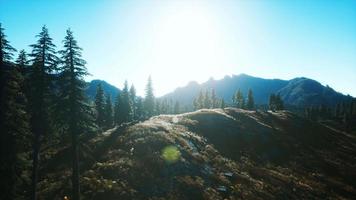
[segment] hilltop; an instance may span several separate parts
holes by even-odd
[[[107,131],[99,135],[87,135],[82,138],[81,169],[81,190],[85,199],[249,199],[352,199],[356,194],[355,182],[356,178],[356,141],[355,137],[307,120],[287,111],[275,112],[259,112],[230,108],[223,109],[208,109],[177,115],[162,115],[153,117],[143,122],[123,125]],[[70,151],[69,146],[59,143],[52,146],[50,151],[43,155],[43,176],[39,185],[41,199],[59,199],[70,193]]]

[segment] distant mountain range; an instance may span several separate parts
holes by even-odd
[[[202,84],[192,81],[185,86],[177,88],[172,92],[160,97],[160,99],[172,99],[175,101],[179,101],[181,105],[192,107],[192,102],[202,89],[204,91],[214,89],[218,97],[224,99],[227,103],[231,103],[232,95],[240,88],[246,98],[249,89],[252,89],[256,105],[257,104],[268,104],[270,93],[280,94],[286,105],[301,107],[316,105],[325,105],[332,106],[340,102],[345,101],[352,100],[353,97],[338,92],[328,86],[324,86],[316,81],[305,77],[290,79],[292,80],[271,79],[267,79],[255,77],[244,74],[239,75],[225,76],[223,79],[219,80],[210,79]],[[90,99],[94,99],[96,91],[97,85],[101,83],[105,92],[110,94],[114,98],[120,93],[120,89],[102,80],[94,80],[89,82],[86,92]]]
[[[116,98],[116,96],[120,93],[120,89],[110,84],[105,81],[101,80],[93,80],[87,83],[87,87],[85,91],[90,100],[94,100],[95,97],[98,84],[101,84],[105,94],[110,94],[110,95],[112,99]]]
[[[194,98],[196,97],[201,90],[209,90],[214,89],[218,97],[223,98],[226,102],[231,103],[233,94],[240,88],[246,98],[249,89],[252,89],[256,105],[257,104],[268,104],[270,93],[280,94],[286,105],[302,107],[322,104],[332,106],[340,102],[353,99],[353,97],[337,92],[328,86],[324,86],[318,82],[314,80],[302,77],[303,78],[295,78],[290,80],[270,79],[265,79],[251,76],[244,74],[239,75],[225,76],[223,79],[219,80],[210,79],[206,82],[199,84],[196,82],[190,82],[187,86],[178,88],[172,92],[165,95],[162,98],[174,99],[185,105],[191,106]]]

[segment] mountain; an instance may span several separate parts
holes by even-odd
[[[160,115],[139,123],[117,127],[99,135],[88,135],[82,138],[82,151],[80,156],[81,175],[80,180],[83,199],[191,199],[306,199],[353,199],[356,194],[356,156],[356,140],[354,136],[327,127],[318,123],[307,120],[287,111],[273,112],[260,112],[229,108],[223,109],[208,109],[177,115]],[[41,177],[39,185],[39,199],[61,199],[71,193],[70,179],[71,149],[67,143],[52,144],[49,151],[43,152],[41,170],[46,176]]]
[[[292,106],[301,106],[320,105],[322,104],[332,106],[341,101],[353,99],[351,96],[346,96],[333,90],[333,89],[328,86],[324,86],[314,80],[306,78],[296,78],[291,80],[269,79],[265,79],[251,76],[245,74],[226,76],[223,79],[217,80],[210,79],[206,82],[199,84],[195,82],[190,82],[187,86],[178,88],[172,92],[165,95],[162,98],[174,99],[186,105],[192,106],[193,99],[197,96],[200,90],[215,89],[217,96],[224,99],[226,102],[231,103],[232,95],[240,88],[246,98],[249,89],[251,88],[253,92],[256,104],[268,104],[269,96],[272,93],[280,94],[285,103]]]
[[[90,100],[94,100],[95,97],[98,84],[101,84],[105,94],[110,94],[111,96],[111,98],[116,98],[116,96],[120,93],[120,89],[110,84],[105,81],[101,80],[93,80],[87,83],[87,87],[85,90],[86,95],[88,96]]]

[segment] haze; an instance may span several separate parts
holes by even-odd
[[[87,68],[92,75],[89,79],[102,79],[120,88],[125,80],[135,84],[139,95],[143,95],[148,75],[152,76],[156,96],[162,95],[188,83],[191,79],[202,83],[211,77],[219,79],[226,75],[243,73],[266,78],[277,78],[288,79],[300,76],[312,78],[329,85],[339,92],[356,96],[356,7],[356,1],[257,1],[147,1],[83,1],[36,1],[0,0],[0,20],[4,26],[11,44],[18,49],[30,50],[28,45],[36,41],[35,35],[39,33],[43,24],[47,25],[56,45],[62,47],[61,41],[65,34],[65,30],[70,27],[78,37],[78,41],[84,50],[84,58],[88,63]]]

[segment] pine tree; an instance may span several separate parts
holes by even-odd
[[[0,23],[0,54],[1,58],[0,69],[0,147],[0,187],[2,191],[0,194],[0,199],[19,199],[21,195],[23,197],[25,188],[21,188],[21,177],[25,169],[23,164],[19,162],[23,159],[22,153],[29,150],[27,149],[29,142],[29,133],[28,116],[25,108],[26,100],[21,86],[23,81],[23,78],[17,67],[14,67],[10,62],[12,59],[12,53],[14,50],[6,39],[6,37]]]
[[[154,112],[155,105],[154,107],[155,101],[155,96],[154,98],[152,83],[151,76],[149,76],[147,85],[146,86],[146,93],[145,97],[144,104],[145,117],[149,117],[153,116]]]
[[[28,67],[28,63],[27,56],[25,50],[21,50],[19,53],[17,60],[15,61],[16,65],[21,73],[23,75],[24,75]]]
[[[104,91],[101,84],[99,83],[97,86],[96,94],[95,96],[95,100],[96,118],[96,122],[98,126],[102,128],[104,125],[105,116],[104,111],[105,102],[104,95]]]
[[[30,45],[32,47],[32,51],[30,55],[32,64],[29,77],[30,91],[27,92],[29,101],[29,109],[31,116],[31,128],[34,135],[33,152],[33,160],[32,183],[32,191],[31,200],[37,200],[37,194],[38,170],[40,143],[42,137],[51,132],[50,130],[51,126],[50,121],[50,109],[53,104],[53,89],[51,89],[54,79],[54,73],[57,68],[58,59],[56,55],[55,46],[52,42],[52,39],[49,35],[48,30],[44,25],[41,32],[36,36],[39,38],[36,44]]]
[[[136,120],[141,120],[143,117],[144,113],[143,106],[144,108],[142,98],[137,98],[136,114]]]
[[[215,90],[213,89],[212,88],[211,95],[211,107],[213,108],[217,108],[218,106],[218,100],[216,96]]]
[[[269,98],[269,109],[274,112],[276,109],[276,103],[275,105],[276,99],[276,95],[273,93],[272,93]],[[307,109],[306,113],[308,113],[307,115],[309,115],[309,109],[308,111]]]
[[[132,84],[130,88],[129,93],[130,100],[132,107],[132,111],[133,119],[136,120],[138,119],[136,111],[137,109],[137,103],[136,90],[133,84]]]
[[[59,76],[60,84],[60,107],[61,107],[60,111],[62,118],[61,122],[63,127],[66,127],[66,132],[71,136],[72,144],[72,200],[80,200],[79,170],[79,135],[90,131],[93,127],[94,120],[91,114],[91,108],[87,102],[84,93],[85,85],[84,76],[89,75],[85,66],[86,62],[81,57],[81,53],[82,49],[78,46],[72,31],[68,28],[64,41],[64,49],[60,51],[61,56],[60,77]]]
[[[6,29],[2,28],[2,24],[0,22],[0,65],[3,66],[3,64],[8,63],[12,60],[13,53],[16,52],[16,49],[12,47],[9,43],[9,42],[6,38],[4,31]]]
[[[255,106],[254,103],[253,93],[251,89],[249,89],[247,103],[247,109],[252,110],[253,110]]]
[[[237,107],[242,109],[243,108],[245,107],[245,101],[242,93],[240,89],[239,88],[236,94],[236,101]]]
[[[118,104],[118,120],[119,124],[120,124],[132,121],[133,117],[132,109],[132,105],[130,101],[130,97],[129,92],[128,85],[127,81],[125,81],[123,90],[121,91]]]
[[[204,103],[203,108],[211,108],[211,99],[209,93],[208,89],[207,91],[206,89],[204,99]]]
[[[224,109],[226,107],[225,100],[223,99],[221,99],[220,108]]]
[[[104,116],[105,127],[107,128],[111,128],[113,124],[113,108],[111,99],[111,95],[109,94],[107,94],[105,100],[104,112],[105,118]]]
[[[114,108],[114,122],[117,126],[118,125],[120,124],[119,119],[120,112],[119,108],[120,109],[119,105],[120,101],[120,94],[118,94],[115,99]]]

